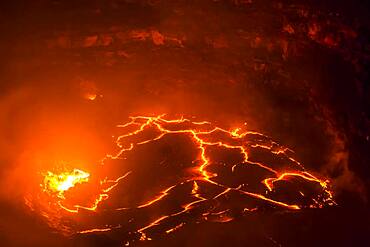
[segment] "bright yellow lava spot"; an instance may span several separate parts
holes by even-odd
[[[94,93],[89,93],[85,95],[85,98],[92,101],[96,99],[97,97],[98,96]]]
[[[77,169],[75,169],[71,172],[64,172],[59,174],[55,174],[52,172],[48,171],[44,178],[44,188],[47,192],[54,193],[58,193],[58,196],[64,198],[63,193],[73,187],[77,184],[80,184],[88,181],[90,174],[81,170]]]

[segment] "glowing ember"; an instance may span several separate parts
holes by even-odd
[[[136,191],[140,189],[140,183],[146,183],[140,172],[141,167],[133,166],[113,179],[101,178],[93,200],[79,204],[70,204],[64,192],[80,183],[89,183],[89,173],[76,169],[69,173],[56,174],[49,172],[45,175],[43,188],[46,194],[58,193],[58,200],[48,197],[40,210],[42,215],[47,218],[50,226],[68,234],[107,233],[120,230],[125,223],[140,235],[138,239],[151,240],[153,229],[159,228],[165,234],[170,234],[192,221],[191,216],[199,221],[226,222],[233,220],[233,204],[226,203],[230,197],[237,198],[241,215],[254,212],[261,207],[281,208],[291,210],[299,210],[305,208],[319,208],[334,204],[332,193],[329,188],[328,180],[320,178],[305,170],[302,164],[292,157],[293,152],[289,149],[281,146],[265,135],[252,131],[244,131],[240,128],[229,130],[214,126],[208,122],[195,122],[184,118],[169,120],[160,115],[155,117],[131,117],[131,121],[119,126],[124,133],[115,140],[119,149],[116,154],[107,155],[101,162],[105,165],[114,161],[126,160],[128,156],[146,145],[158,146],[160,142],[186,138],[196,152],[185,170],[182,165],[174,170],[176,180],[168,184],[161,180],[161,173],[155,169],[147,170],[161,182],[161,189],[148,199],[134,199],[135,203],[127,205],[125,201],[121,201],[111,195],[122,181],[129,183],[125,178],[129,176]],[[130,221],[93,224],[89,215],[85,226],[82,221],[80,226],[63,223],[63,217],[77,223],[75,214],[82,218],[89,211],[98,214],[123,214],[122,218]],[[176,210],[165,211],[152,217],[150,209],[166,204],[174,196],[181,203]],[[32,208],[36,204],[43,204],[32,197],[25,202]],[[271,156],[274,161],[263,161],[264,156]],[[258,159],[258,153],[263,153],[262,161]],[[136,197],[137,193],[128,194],[124,196]],[[149,214],[147,218],[141,216],[145,212]],[[148,194],[145,190],[137,194]],[[78,197],[84,198],[84,194],[78,194]],[[104,203],[104,211],[99,209]],[[154,188],[149,182],[148,188]],[[122,190],[131,186],[123,186]],[[176,160],[170,160],[171,165]],[[186,147],[179,146],[180,150]]]
[[[64,172],[59,174],[55,174],[49,171],[47,173],[44,178],[44,182],[43,186],[46,192],[53,193],[58,193],[59,198],[64,198],[64,192],[75,186],[76,184],[80,184],[86,182],[88,182],[90,174],[81,170],[77,169],[75,169],[71,172]]]
[[[95,94],[87,94],[85,95],[86,99],[91,100],[92,100],[92,101],[96,99],[97,95]]]

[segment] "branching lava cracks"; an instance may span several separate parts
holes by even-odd
[[[266,208],[292,210],[298,210],[306,208],[319,208],[334,204],[332,192],[329,187],[329,181],[321,178],[309,172],[294,158],[290,149],[281,146],[261,133],[236,129],[229,130],[214,126],[209,122],[195,122],[185,118],[175,119],[166,119],[164,115],[154,117],[140,116],[132,117],[128,123],[118,126],[122,133],[116,140],[118,148],[117,153],[107,155],[101,160],[102,167],[113,162],[125,161],[129,155],[139,152],[149,155],[145,148],[160,146],[160,142],[173,142],[182,138],[192,144],[195,156],[180,161],[171,176],[177,179],[168,178],[160,172],[170,168],[174,160],[159,159],[160,168],[147,170],[142,171],[144,164],[132,164],[128,169],[112,179],[104,178],[100,179],[92,201],[81,204],[70,204],[67,192],[89,183],[90,174],[81,170],[75,169],[68,173],[55,174],[50,172],[46,174],[40,195],[33,195],[26,198],[28,205],[43,215],[52,227],[69,234],[108,234],[112,232],[129,232],[139,234],[136,239],[149,240],[160,234],[169,234],[192,222],[206,221],[227,222],[233,220],[235,216],[254,212]],[[139,174],[160,178],[159,186],[149,184],[143,187],[140,183],[149,183],[147,179]],[[180,155],[182,148],[181,144],[172,144],[175,154]],[[37,203],[35,199],[41,196],[51,201],[47,203]],[[140,189],[148,187],[155,191],[149,197],[147,192]],[[76,224],[76,219],[87,219],[85,223]],[[136,196],[134,200],[126,198]],[[234,214],[237,209],[241,214]],[[265,159],[268,155],[273,158]],[[125,195],[122,191],[128,191]],[[58,217],[52,216],[58,213]]]

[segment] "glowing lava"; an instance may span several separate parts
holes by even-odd
[[[85,202],[84,205],[74,204],[66,206],[66,191],[83,183],[89,183],[89,173],[76,169],[71,172],[56,174],[49,172],[44,176],[43,194],[58,194],[58,201],[47,196],[48,201],[40,207],[41,214],[47,218],[50,226],[64,232],[67,227],[69,234],[81,234],[102,233],[107,234],[112,231],[125,230],[123,225],[127,224],[126,228],[139,234],[141,240],[150,240],[149,234],[153,228],[158,228],[164,234],[170,234],[195,219],[187,220],[192,217],[199,221],[227,222],[233,220],[232,213],[234,205],[226,203],[230,197],[236,198],[241,206],[241,215],[254,212],[261,207],[270,207],[279,209],[298,210],[305,208],[318,208],[335,204],[328,180],[320,178],[309,172],[294,158],[291,150],[281,146],[263,134],[252,131],[244,131],[240,128],[229,130],[215,126],[208,122],[195,122],[184,118],[169,120],[160,115],[155,117],[140,116],[131,118],[130,122],[118,126],[124,132],[117,138],[116,143],[119,148],[116,153],[107,155],[101,162],[103,166],[114,161],[126,160],[128,155],[147,145],[156,146],[166,138],[184,138],[190,142],[196,153],[184,170],[174,170],[176,180],[169,185],[164,185],[148,200],[136,200],[136,204],[126,205],[116,194],[114,199],[111,193],[119,188],[124,189],[129,186],[120,183],[130,183],[126,178],[137,181],[132,183],[135,189],[142,183],[147,182],[140,175],[140,167],[130,166],[130,170],[117,175],[115,179],[101,178],[92,202]],[[87,217],[91,221],[92,213],[108,222],[95,224],[88,223],[77,226],[66,225],[62,218],[75,222],[77,217]],[[177,208],[159,213],[155,209],[156,215],[151,215],[150,209],[164,204],[173,197],[182,202]],[[33,195],[25,200],[31,208],[41,203],[34,199],[41,196]],[[101,214],[110,215],[118,214],[119,218],[128,219],[118,223],[111,217],[111,222]],[[261,157],[270,156],[274,159],[271,164],[258,158],[258,153],[262,153]],[[150,168],[149,172],[160,181],[162,176],[160,172]],[[225,152],[230,159],[222,158]],[[137,194],[148,194],[146,190]],[[148,213],[147,218],[141,216]],[[154,187],[149,183],[148,188]],[[104,210],[99,209],[104,206]]]
[[[77,169],[75,169],[71,172],[64,172],[59,174],[55,174],[49,171],[47,173],[44,178],[44,182],[43,187],[46,192],[51,193],[57,193],[59,198],[64,199],[64,192],[75,186],[76,184],[80,184],[86,182],[88,182],[90,174],[81,170]]]

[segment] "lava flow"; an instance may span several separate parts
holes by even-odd
[[[238,217],[258,211],[275,210],[298,210],[306,208],[319,208],[335,204],[329,185],[329,181],[309,172],[293,156],[293,151],[280,145],[261,133],[250,131],[244,131],[240,128],[229,130],[215,126],[209,122],[197,122],[183,118],[170,120],[161,115],[154,117],[139,116],[133,117],[128,123],[118,126],[123,133],[116,140],[118,151],[103,158],[98,172],[94,175],[73,167],[60,173],[47,172],[44,177],[41,191],[24,197],[28,206],[42,215],[51,227],[65,234],[95,234],[133,233],[134,237],[125,237],[131,240],[149,240],[157,236],[174,232],[188,224],[204,221],[219,222],[228,222]]]

